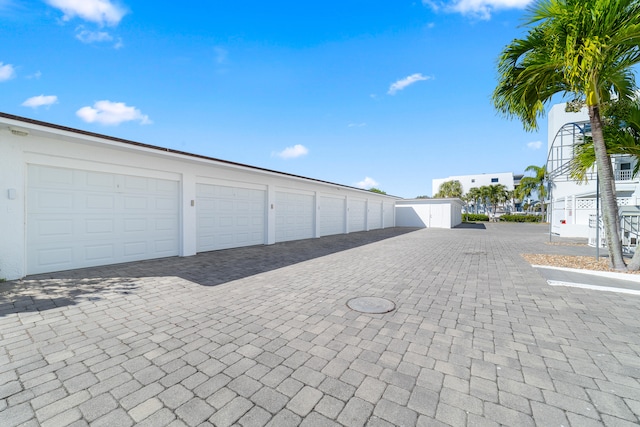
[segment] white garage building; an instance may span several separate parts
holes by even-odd
[[[189,256],[200,252],[244,246],[265,244],[383,228],[395,226],[395,197],[375,193],[355,188],[115,138],[0,113],[0,278],[17,279],[26,275],[171,256]]]

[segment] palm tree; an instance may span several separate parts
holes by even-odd
[[[537,193],[539,199],[541,204],[541,212],[542,220],[545,221],[545,205],[544,201],[547,195],[546,184],[546,165],[541,167],[534,165],[530,165],[525,170],[525,172],[533,172],[533,176],[528,176],[521,179],[520,184],[516,187],[516,191],[518,198],[524,199],[528,197],[533,193]]]
[[[617,101],[608,106],[604,115],[605,123],[603,130],[606,140],[607,153],[632,156],[636,159],[632,175],[636,177],[640,170],[640,103],[635,100],[631,102]],[[588,174],[595,163],[592,137],[585,137],[581,144],[574,147],[574,156],[571,162],[570,175],[579,182],[586,182]],[[636,248],[634,255],[627,267],[631,270],[640,270],[640,248]]]
[[[640,62],[640,2],[636,0],[538,0],[529,10],[528,33],[524,39],[514,39],[501,53],[498,66],[499,80],[493,95],[494,104],[498,110],[509,117],[519,117],[527,130],[537,129],[537,118],[544,115],[544,107],[557,93],[570,94],[585,101],[588,109],[596,161],[599,173],[606,236],[611,266],[618,270],[626,270],[618,227],[618,211],[613,170],[604,141],[601,110],[613,93],[619,98],[631,98],[636,88],[632,67]]]
[[[475,214],[478,214],[478,206],[482,198],[482,194],[479,188],[475,187],[473,187],[467,192],[466,196],[469,200],[473,202],[474,210],[475,210]]]
[[[507,201],[509,196],[507,188],[502,184],[493,184],[495,185],[486,186],[486,196],[488,201],[491,205],[493,211],[494,217],[498,208],[497,207]]]
[[[631,102],[617,101],[607,106],[605,111],[603,131],[608,154],[631,155],[637,159],[633,172],[633,176],[637,175],[640,170],[640,102],[636,100]],[[588,173],[595,164],[595,155],[592,138],[586,136],[582,142],[574,147],[574,156],[571,161],[570,170],[571,177],[579,182],[587,182]]]
[[[458,198],[462,197],[463,191],[460,181],[456,180],[451,180],[453,181],[448,181],[444,182],[440,185],[439,190],[433,197],[436,198]]]

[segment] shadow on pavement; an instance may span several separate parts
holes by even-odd
[[[27,312],[35,312],[75,304],[79,301],[101,299],[107,294],[116,294],[125,295],[134,292],[137,286],[134,279],[144,277],[175,276],[205,286],[213,286],[255,275],[335,253],[358,247],[420,230],[416,228],[396,227],[392,228],[331,236],[266,245],[237,248],[200,253],[189,257],[175,257],[88,268],[29,276],[20,281],[12,281],[0,284],[0,317],[10,313]]]
[[[453,228],[458,229],[480,229],[485,230],[486,226],[482,223],[474,223],[464,222]]]

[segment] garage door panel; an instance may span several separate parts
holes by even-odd
[[[104,210],[106,209],[110,210],[114,209],[116,204],[115,200],[115,196],[110,195],[106,194],[88,194],[84,195],[77,195],[80,200],[80,205],[87,209],[91,209]]]
[[[123,186],[125,190],[135,190],[146,191],[150,190],[148,180],[147,178],[140,177],[126,176],[124,179],[124,186]]]
[[[115,249],[113,244],[104,244],[100,245],[93,245],[85,246],[84,250],[85,254],[85,259],[89,261],[102,261],[109,262],[109,260],[114,258],[115,254]]]
[[[108,237],[115,232],[115,219],[89,219],[84,222],[85,229],[84,231],[88,237]]]
[[[62,238],[65,236],[72,236],[73,234],[74,224],[72,220],[68,219],[43,219],[37,222],[37,226],[38,228],[37,233],[41,236],[45,237]]]
[[[124,244],[124,256],[128,257],[132,257],[139,256],[147,252],[148,248],[146,242],[142,241],[134,241],[132,242],[128,242]]]
[[[53,210],[63,211],[66,212],[74,208],[74,195],[58,191],[47,191],[39,190],[29,195],[28,206],[31,212],[36,213],[44,211],[49,212]]]
[[[146,197],[132,197],[124,197],[124,210],[129,210],[146,211],[150,208],[148,201]]]
[[[261,190],[254,190],[238,187],[204,184],[197,184],[197,252],[244,246],[264,244],[265,238],[266,192]]]
[[[54,168],[52,167],[40,166],[35,174],[30,173],[29,177],[30,183],[39,184],[45,183],[47,187],[54,188],[65,188],[74,183],[74,171],[70,169]]]
[[[55,271],[58,269],[68,269],[73,268],[73,247],[58,247],[42,248],[36,249],[34,254],[38,264],[44,268],[49,268],[49,271]]]
[[[149,178],[132,179],[123,175],[29,165],[28,169],[27,220],[27,273],[31,274],[177,255],[179,251],[179,182]],[[117,185],[124,182],[136,183],[138,187],[145,181],[145,193],[133,194]],[[171,189],[172,197],[166,192],[159,194],[152,190],[157,186]],[[47,181],[48,177],[58,178],[54,183]],[[67,188],[61,188],[61,183],[65,183]],[[160,205],[165,209],[155,209]]]
[[[86,172],[86,185],[88,188],[101,189],[105,189],[109,191],[115,188],[116,182],[116,176],[111,174],[95,172]]]

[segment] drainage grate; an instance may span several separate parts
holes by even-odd
[[[387,313],[394,310],[395,306],[394,302],[384,298],[374,297],[357,297],[349,300],[346,304],[350,309],[360,312],[365,313],[380,314]]]

